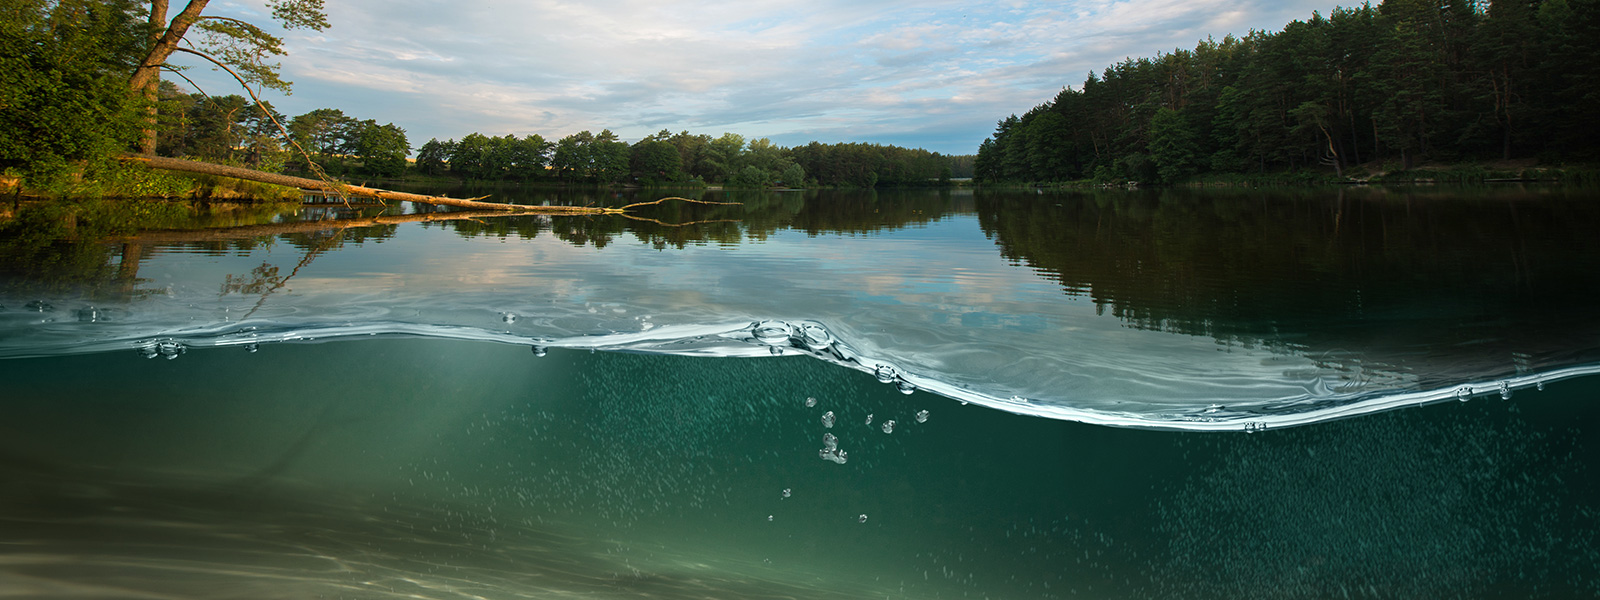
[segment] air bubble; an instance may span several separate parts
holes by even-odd
[[[832,428],[835,423],[836,418],[832,411],[827,411],[821,418],[821,422],[825,428]]]
[[[805,401],[806,408],[815,407],[817,403],[817,399],[813,397],[807,397]]]
[[[774,347],[787,342],[789,335],[789,329],[786,323],[779,321],[764,321],[753,324],[752,329],[752,335],[757,341]]]
[[[1469,386],[1463,386],[1457,390],[1456,395],[1457,399],[1462,402],[1467,402],[1471,397],[1473,393],[1473,389]]]
[[[875,375],[881,383],[890,383],[896,379],[896,371],[891,365],[879,364],[875,370]]]
[[[776,346],[769,346],[769,353],[775,356],[782,355],[784,351],[780,347]]]
[[[787,498],[791,497],[791,491],[788,487],[781,491],[781,498]]]
[[[901,379],[896,385],[899,392],[906,395],[910,395],[917,389],[915,385]]]
[[[827,451],[833,451],[837,449],[837,437],[830,433],[826,433],[823,438],[824,448]]]
[[[885,434],[889,434],[893,432],[896,422],[897,421],[891,420],[887,420],[882,425],[882,430]]]
[[[873,413],[866,416],[865,423],[867,425],[871,425],[874,417]]]
[[[774,517],[773,515],[769,515],[767,518],[767,519],[769,522],[773,522],[774,521]]]
[[[257,353],[259,350],[259,343],[251,343],[246,345],[245,346],[245,350],[250,353]]]
[[[823,328],[819,325],[811,323],[807,323],[800,326],[798,332],[800,340],[807,348],[816,351],[821,351],[826,349],[832,345],[833,341],[830,334]]]
[[[842,450],[833,450],[821,449],[819,453],[820,458],[838,464],[846,464],[847,460],[847,453]]]
[[[46,302],[38,300],[34,300],[24,305],[26,309],[37,312],[49,312],[54,310],[54,307],[50,304]]]
[[[1510,386],[1509,382],[1502,381],[1499,385],[1499,392],[1501,399],[1508,400],[1512,397],[1513,391]]]
[[[1224,406],[1219,404],[1212,404],[1207,406],[1203,413],[1212,414],[1220,411],[1224,409]]]
[[[186,348],[183,344],[172,341],[166,341],[155,344],[155,351],[162,356],[169,360],[175,359],[180,355],[186,352]]]
[[[96,322],[102,320],[99,310],[92,306],[88,306],[80,309],[75,314],[79,322]]]
[[[915,418],[918,423],[924,423],[928,420],[930,412],[926,410],[922,410],[916,413]]]
[[[868,515],[864,514],[860,514],[858,518],[858,523],[866,523],[868,519]]]
[[[1541,379],[1536,381],[1536,391],[1544,391],[1545,387],[1545,382]]]
[[[531,349],[532,353],[537,357],[542,357],[546,356],[548,351],[546,347],[538,345],[534,345]]]

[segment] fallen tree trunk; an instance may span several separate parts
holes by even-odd
[[[507,211],[541,214],[616,214],[624,211],[619,208],[580,207],[572,206],[537,206],[482,202],[478,199],[458,199],[407,193],[265,172],[223,165],[165,157],[131,154],[120,156],[124,161],[139,162],[156,169],[213,175],[310,190],[318,190],[383,200],[406,201],[476,210]]]

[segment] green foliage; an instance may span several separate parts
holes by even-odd
[[[1198,173],[1337,171],[1365,163],[1393,162],[1405,170],[1429,161],[1491,160],[1538,156],[1541,160],[1590,159],[1600,150],[1600,60],[1600,0],[1386,0],[1289,23],[1280,31],[1202,41],[1193,49],[1119,62],[1028,112],[1001,120],[974,160],[974,176],[988,183],[1123,179],[1173,181]]]
[[[1151,120],[1150,141],[1148,145],[1149,154],[1154,163],[1159,180],[1165,182],[1175,182],[1194,173],[1200,159],[1200,148],[1197,134],[1181,113],[1168,108],[1160,108]]]
[[[136,3],[121,1],[65,0],[50,2],[38,0],[13,0],[0,7],[0,169],[16,173],[32,188],[59,188],[84,175],[86,168],[99,168],[134,140],[138,105],[128,96],[126,76],[136,58],[143,30]]]
[[[354,126],[354,145],[355,153],[363,163],[364,173],[381,177],[398,177],[404,173],[410,151],[410,147],[404,130],[393,124],[377,125],[374,120],[365,120]]]
[[[681,181],[684,177],[683,162],[678,150],[672,143],[658,137],[651,137],[634,144],[631,150],[630,167],[643,183],[656,183]]]
[[[417,157],[416,166],[419,171],[428,175],[438,175],[443,174],[456,150],[457,145],[455,141],[439,142],[436,138],[430,140],[419,149]]]

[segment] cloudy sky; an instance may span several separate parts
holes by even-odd
[[[460,2],[409,0],[328,0],[329,30],[287,32],[283,72],[295,84],[292,97],[267,96],[281,111],[292,116],[323,107],[339,108],[349,116],[402,126],[415,147],[432,138],[458,138],[475,131],[490,135],[537,133],[552,140],[583,130],[611,129],[628,142],[663,129],[717,135],[728,131],[789,146],[813,141],[897,144],[952,154],[973,154],[998,120],[1051,99],[1063,87],[1080,85],[1086,75],[1121,59],[1192,47],[1199,39],[1273,29],[1338,4],[1325,0],[1094,0],[979,2],[876,0],[588,0],[483,0]],[[214,0],[208,13],[268,23],[261,0]],[[222,79],[198,66],[190,73],[211,93],[236,93]]]

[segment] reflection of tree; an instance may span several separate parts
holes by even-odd
[[[891,192],[811,190],[800,192],[737,191],[724,193],[696,191],[687,197],[714,202],[733,202],[737,205],[712,205],[676,202],[634,209],[634,219],[583,217],[519,216],[474,222],[457,221],[445,225],[465,237],[481,236],[533,238],[545,231],[568,243],[604,247],[625,233],[646,244],[661,248],[710,243],[734,245],[748,240],[763,240],[780,230],[795,229],[814,235],[832,233],[859,234],[890,230],[938,220],[955,213],[971,211],[970,196],[954,197],[950,191],[895,191]],[[653,192],[643,191],[632,195],[619,192],[605,192],[603,197],[557,190],[546,197],[524,196],[519,201],[546,202],[601,201],[608,206],[618,206],[648,199]]]
[[[1592,332],[1600,315],[1590,307],[1600,284],[1600,237],[1593,234],[1592,224],[1600,221],[1600,205],[1551,195],[1472,197],[1472,191],[1399,192],[1374,189],[1346,191],[1200,192],[1178,190],[1138,193],[1115,192],[1044,196],[991,193],[978,195],[979,222],[1009,259],[1022,262],[1059,281],[1070,295],[1084,295],[1134,326],[1224,338],[1285,339],[1309,335],[1360,347],[1359,336],[1386,337],[1402,343],[1430,340],[1464,344],[1477,336],[1531,340],[1541,336],[1566,338],[1574,328]]]
[[[221,289],[221,295],[226,295],[231,293],[246,294],[261,294],[282,284],[284,279],[279,273],[279,268],[268,263],[264,263],[252,270],[249,276],[241,276],[227,275]]]
[[[293,207],[274,204],[210,204],[137,200],[91,200],[36,202],[21,205],[13,217],[0,222],[0,293],[7,295],[37,295],[80,294],[90,298],[125,299],[137,295],[139,262],[152,251],[150,245],[136,240],[108,243],[143,229],[173,229],[228,226],[269,222]],[[222,253],[254,246],[254,240],[233,240],[211,244],[199,250]]]

